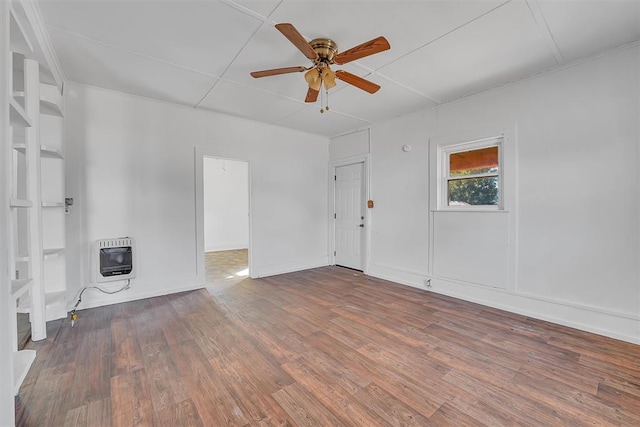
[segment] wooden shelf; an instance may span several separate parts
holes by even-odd
[[[13,352],[13,371],[14,375],[13,382],[14,386],[13,390],[15,395],[17,395],[22,384],[36,356],[36,350],[20,350],[22,351]]]
[[[10,112],[10,123],[12,126],[25,127],[31,127],[31,121],[22,107],[15,98],[9,96]]]
[[[11,296],[13,299],[17,299],[31,288],[32,284],[32,278],[25,279],[11,280]]]
[[[63,159],[64,157],[60,149],[56,147],[42,145],[41,148],[41,157],[46,158],[52,158]]]
[[[42,201],[42,204],[41,204],[43,208],[50,208],[65,207],[65,205],[64,201],[60,202],[54,201]]]
[[[50,259],[57,258],[64,253],[64,248],[52,248],[50,249],[44,249],[43,252],[43,258],[46,259]]]
[[[11,199],[10,202],[10,207],[15,208],[28,208],[32,207],[33,203],[29,200],[21,199]]]
[[[22,23],[22,19],[12,7],[10,10],[10,51],[26,55],[31,55],[33,52],[33,46],[27,35],[25,28]]]

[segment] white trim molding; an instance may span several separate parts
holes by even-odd
[[[321,267],[324,267],[328,265],[328,257],[324,256],[318,256],[316,257],[307,257],[281,263],[272,264],[256,265],[251,272],[251,277],[253,279],[283,274],[300,271]]]
[[[522,315],[597,334],[633,343],[640,344],[640,316],[628,313],[615,312],[597,307],[586,306],[574,303],[535,296],[507,289],[502,289],[426,275],[419,272],[408,271],[381,265],[371,265],[368,275],[412,287],[441,294]]]

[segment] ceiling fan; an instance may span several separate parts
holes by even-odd
[[[304,80],[310,85],[304,102],[316,102],[322,86],[327,90],[336,86],[335,79],[341,80],[367,92],[372,94],[379,90],[380,86],[368,80],[343,70],[333,71],[329,66],[334,64],[341,65],[390,49],[388,41],[381,36],[340,53],[338,53],[338,46],[333,40],[326,38],[317,38],[308,43],[291,23],[281,23],[274,26],[314,64],[310,67],[298,66],[256,71],[250,73],[252,77],[257,78],[306,71]]]

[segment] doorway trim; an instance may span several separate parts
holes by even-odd
[[[328,185],[328,207],[328,244],[329,252],[328,257],[330,265],[335,265],[336,258],[335,254],[336,248],[335,233],[336,233],[334,216],[336,205],[335,199],[336,195],[335,181],[336,171],[337,167],[352,165],[362,163],[363,167],[364,190],[363,195],[364,201],[370,200],[370,154],[363,154],[342,159],[334,160],[329,162]],[[362,235],[362,270],[364,274],[368,273],[370,258],[371,220],[371,210],[365,206],[364,209],[365,223],[364,232]]]
[[[195,239],[196,261],[195,270],[198,283],[205,285],[206,281],[204,229],[204,195],[203,168],[204,158],[207,157],[224,160],[237,161],[247,163],[248,177],[248,202],[249,214],[248,218],[249,236],[248,261],[249,277],[253,278],[252,274],[252,197],[251,162],[244,159],[225,157],[217,154],[209,149],[195,146],[194,149],[194,175],[195,185],[194,189],[195,205]]]

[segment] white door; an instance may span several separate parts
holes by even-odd
[[[336,265],[362,270],[362,254],[364,231],[364,197],[363,162],[351,165],[336,167],[335,184],[335,261]]]

